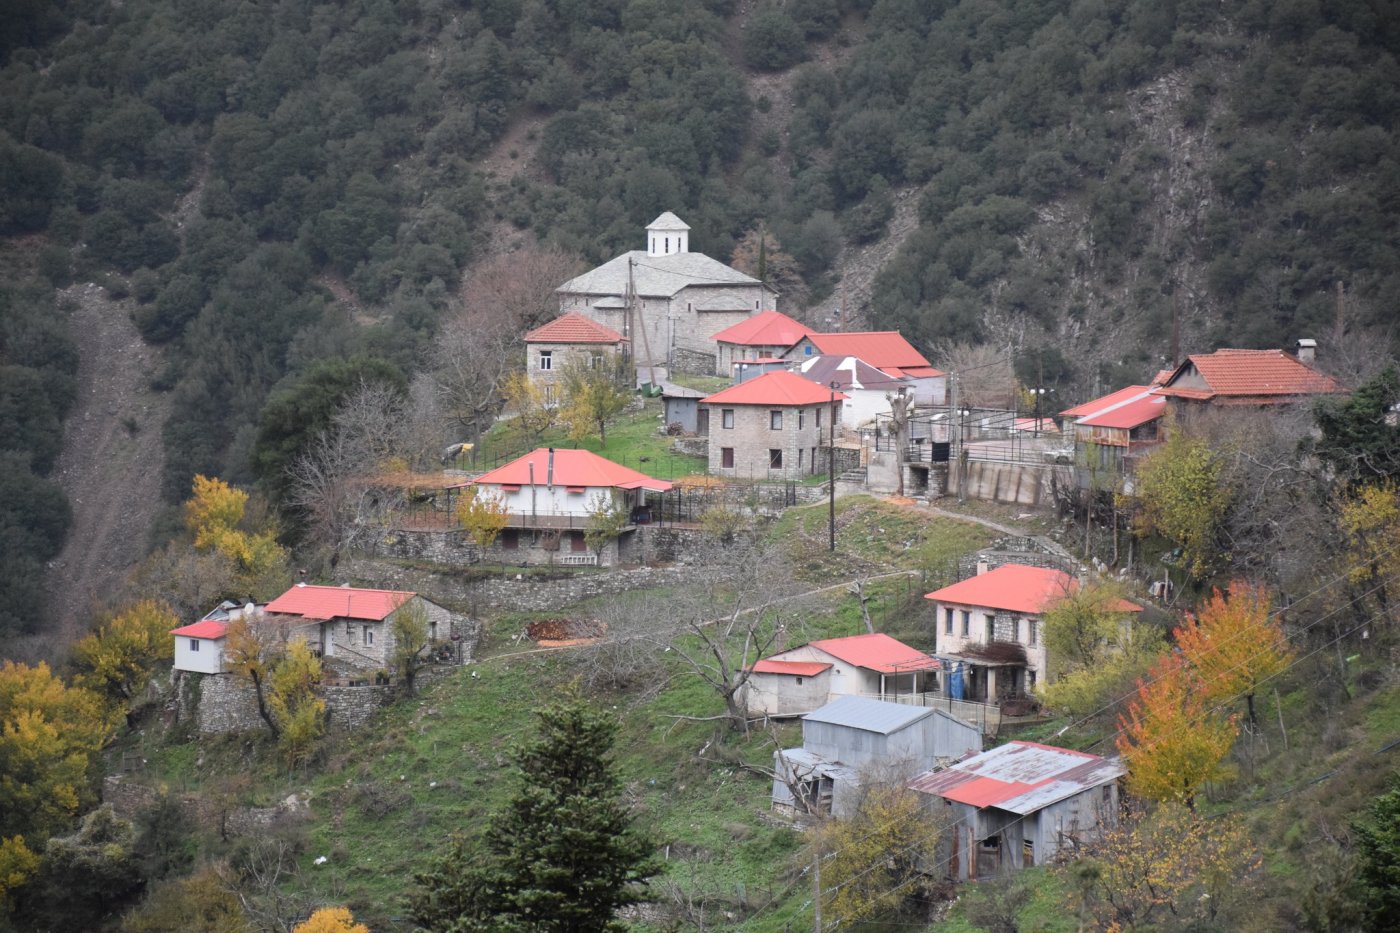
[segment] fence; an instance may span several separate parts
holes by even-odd
[[[917,694],[903,694],[885,698],[904,705],[913,705],[942,710],[965,722],[977,726],[984,735],[992,737],[996,735],[1002,721],[1002,711],[997,705],[954,699],[940,693],[921,693]]]

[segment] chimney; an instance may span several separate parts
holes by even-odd
[[[1302,338],[1297,341],[1296,348],[1296,356],[1300,361],[1311,365],[1315,362],[1317,342],[1314,338]]]
[[[555,451],[551,446],[548,450],[547,473],[547,480],[546,485],[552,487],[553,483],[554,469],[554,459]]]

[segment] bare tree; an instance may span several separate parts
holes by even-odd
[[[705,719],[725,720],[736,730],[746,731],[750,722],[745,697],[752,664],[776,648],[787,619],[797,618],[799,590],[785,566],[785,556],[776,548],[711,545],[696,559],[696,583],[661,595],[647,594],[611,605],[602,619],[608,624],[605,637],[578,656],[584,680],[603,687],[650,682],[659,685],[679,667],[683,675],[698,676],[724,703],[725,713]]]
[[[458,310],[441,328],[431,364],[445,413],[476,442],[494,419],[501,405],[500,389],[508,374],[523,367],[523,333],[559,314],[559,303],[555,290],[580,270],[579,258],[551,246],[533,246],[491,258],[464,280]]]
[[[1017,385],[1010,348],[986,344],[975,345],[968,343],[955,342],[936,347],[935,354],[941,366],[957,375],[960,394],[958,404],[972,408],[1012,408]]]

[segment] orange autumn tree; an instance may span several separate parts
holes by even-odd
[[[293,933],[371,933],[366,925],[356,922],[350,910],[344,907],[327,907],[316,910],[307,920],[295,926]]]
[[[1196,672],[1208,701],[1214,703],[1227,702],[1241,695],[1245,698],[1250,726],[1257,725],[1254,697],[1260,685],[1286,668],[1295,654],[1276,618],[1270,617],[1270,600],[1262,588],[1235,580],[1224,595],[1217,587],[1197,613],[1187,615],[1185,624],[1173,633],[1183,655]]]
[[[1234,719],[1215,713],[1192,670],[1181,656],[1167,655],[1151,667],[1147,679],[1139,680],[1137,695],[1120,721],[1120,731],[1115,743],[1129,771],[1128,790],[1139,796],[1163,802],[1179,802],[1193,808],[1195,795],[1204,783],[1223,775],[1222,760],[1229,751],[1237,731]]]

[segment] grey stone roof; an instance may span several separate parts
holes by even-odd
[[[759,281],[701,253],[689,252],[650,257],[643,249],[625,253],[561,285],[556,292],[568,294],[603,295],[621,295],[626,294],[629,258],[634,261],[633,277],[637,294],[646,297],[671,297],[687,286],[761,285]]]
[[[647,230],[687,230],[691,229],[689,225],[685,223],[676,215],[669,211],[665,211],[647,226]]]
[[[707,312],[746,311],[751,310],[746,302],[735,298],[720,298],[696,303],[695,307],[696,311]]]
[[[598,309],[626,309],[626,303],[622,297],[611,295],[591,303],[591,307]]]

